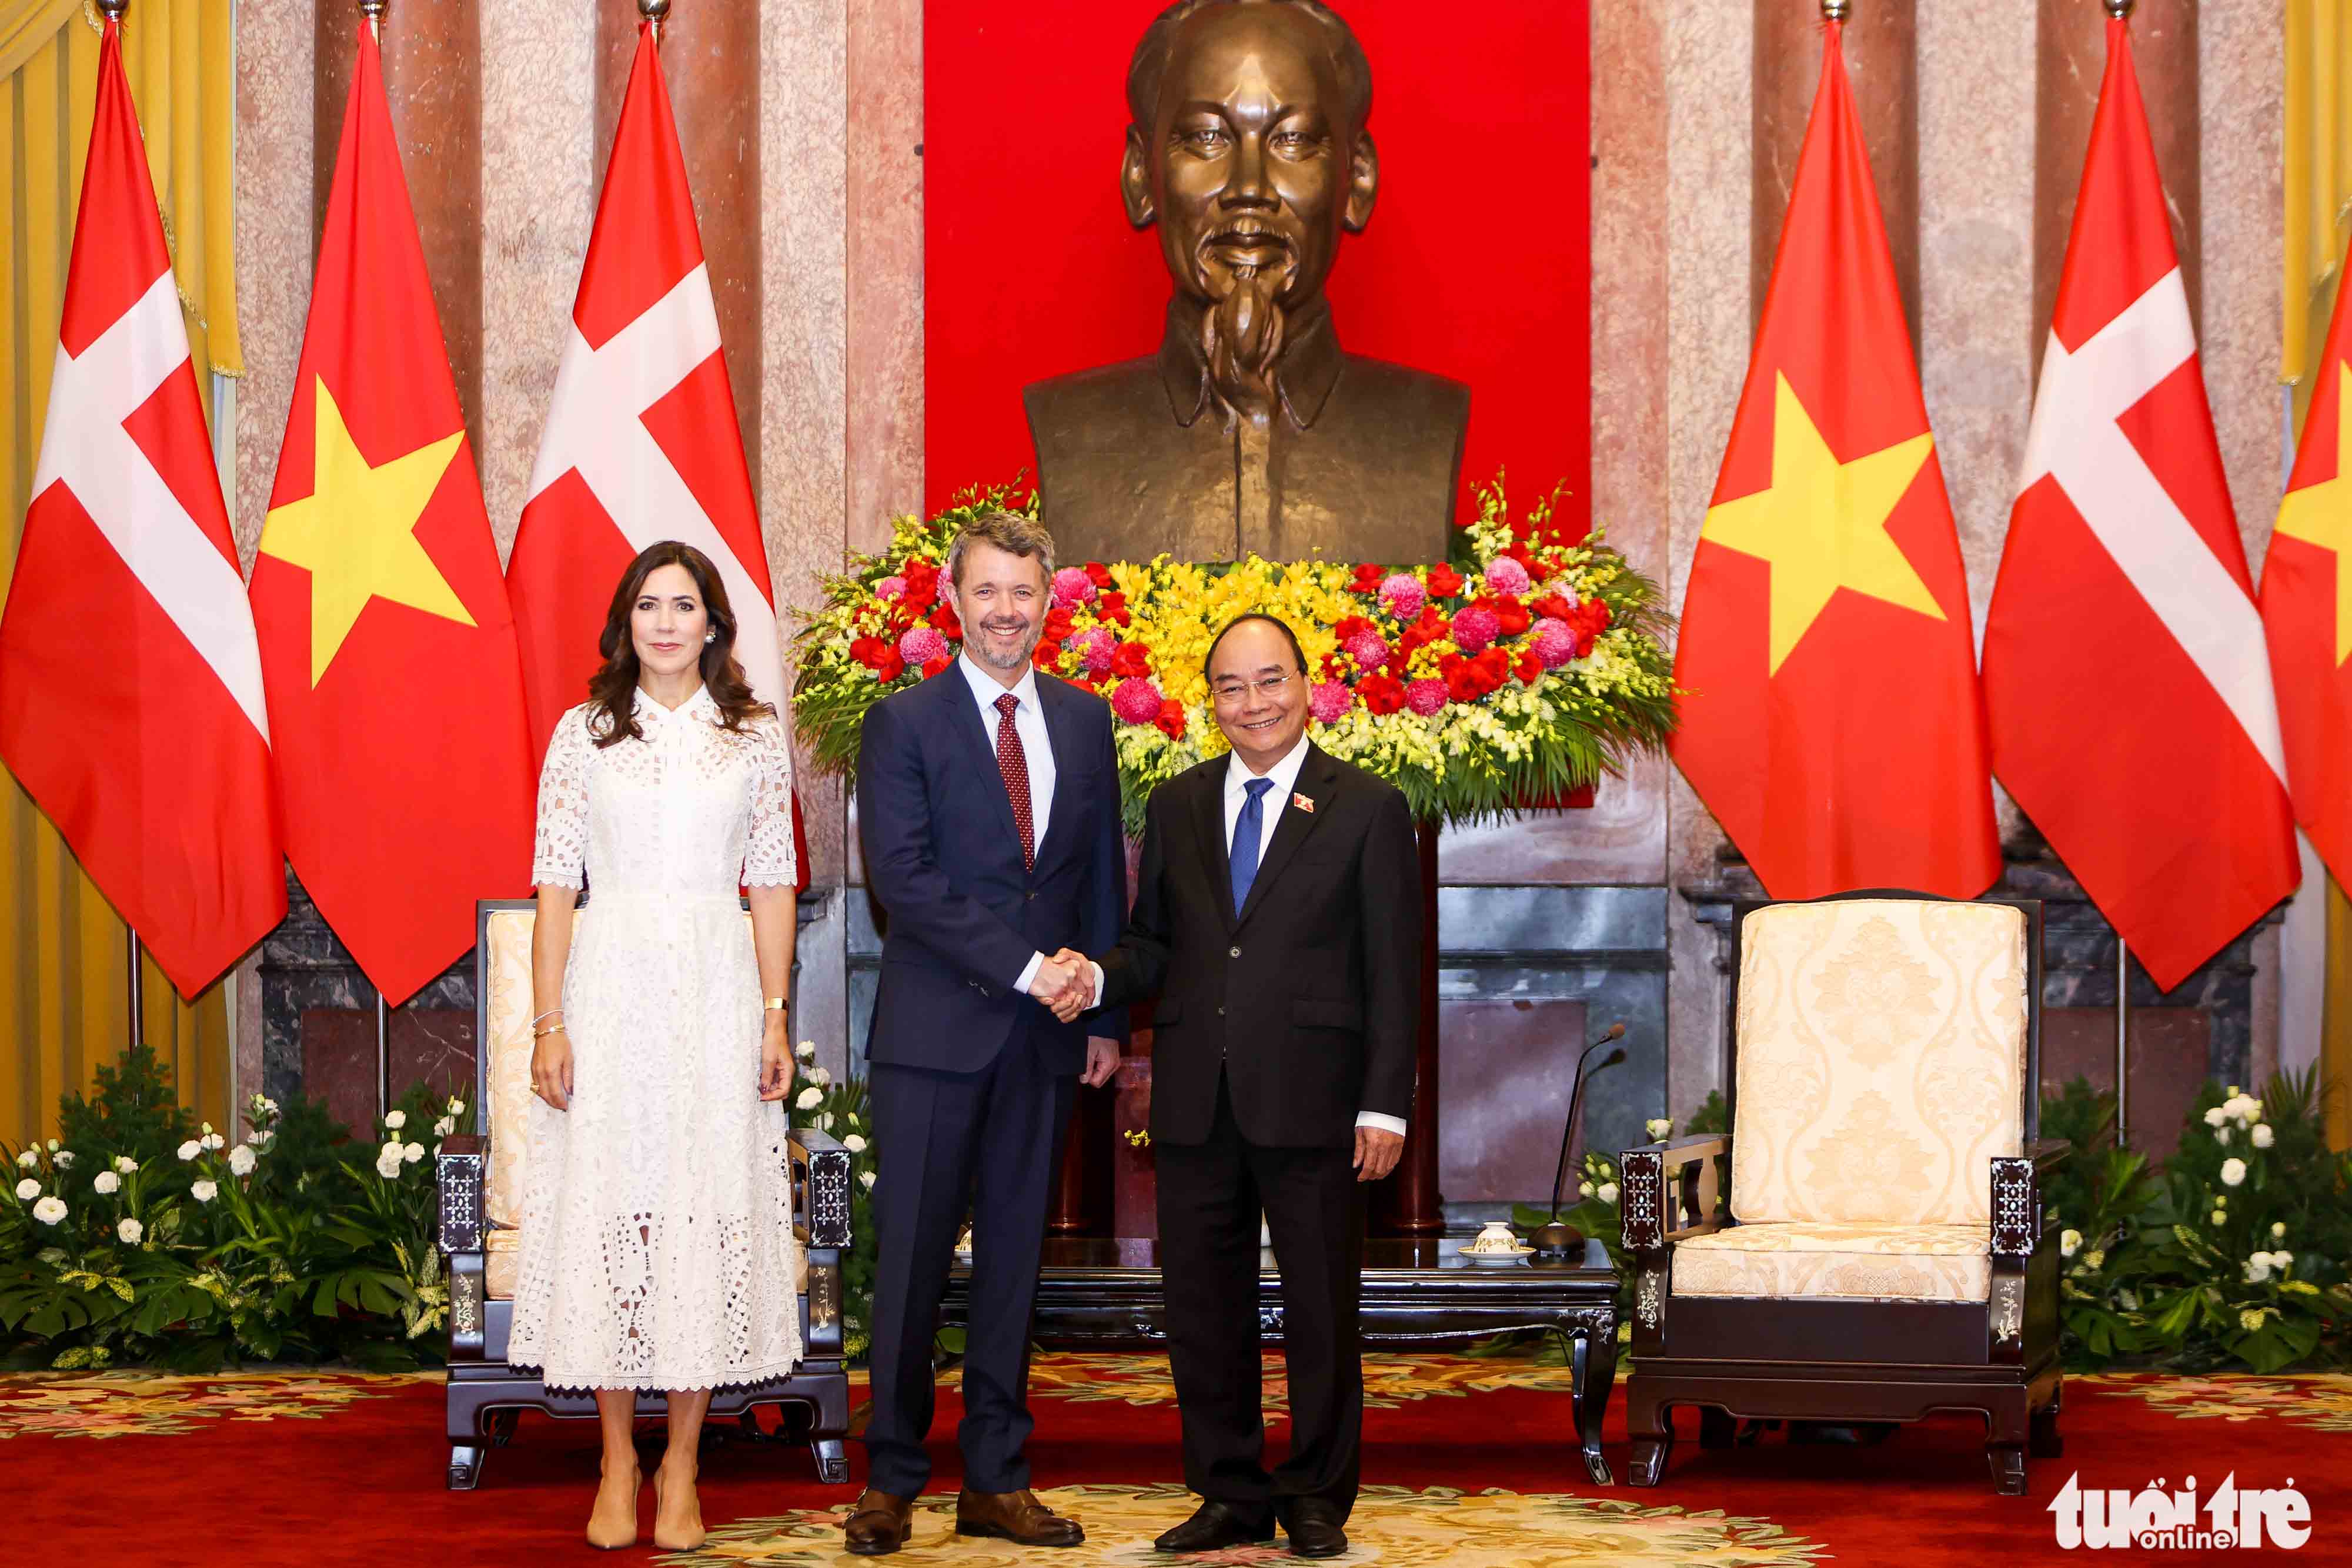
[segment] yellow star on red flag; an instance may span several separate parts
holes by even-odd
[[[2330,551],[2335,556],[2334,659],[2340,666],[2352,653],[2352,477],[2346,473],[2346,458],[2352,455],[2352,366],[2337,361],[2336,439],[2337,470],[2334,477],[2286,492],[2277,518],[2276,532]]]

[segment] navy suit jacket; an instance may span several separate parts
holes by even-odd
[[[1056,770],[1050,814],[1032,867],[1025,870],[1012,807],[997,765],[993,740],[962,675],[952,668],[877,704],[863,725],[856,778],[858,820],[868,886],[887,915],[879,988],[866,1050],[869,1061],[963,1072],[981,1071],[1015,1038],[1032,1038],[1052,1071],[1075,1074],[1083,1068],[1087,1036],[1127,1040],[1126,1009],[1104,1009],[1066,1025],[1013,985],[1034,953],[1103,951],[1118,939],[1126,915],[1125,857],[1112,715],[1099,696],[1040,672],[1035,684]]]

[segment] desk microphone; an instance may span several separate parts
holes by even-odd
[[[1580,1114],[1581,1100],[1590,1075],[1585,1065],[1596,1051],[1622,1039],[1627,1030],[1624,1023],[1618,1020],[1580,1052],[1576,1067],[1572,1093],[1557,1166],[1549,1218],[1537,1232],[1538,1246],[1549,1252],[1566,1251],[1574,1228],[1559,1221],[1559,1209],[1565,1175],[1567,1156]],[[1594,1072],[1624,1061],[1625,1054],[1621,1045],[1591,1068]]]

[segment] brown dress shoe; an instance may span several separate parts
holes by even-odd
[[[1027,1547],[1066,1547],[1079,1545],[1085,1539],[1082,1528],[1074,1521],[1057,1515],[1026,1489],[1006,1493],[985,1493],[966,1490],[959,1493],[955,1531],[960,1535],[1002,1538]]]
[[[846,1551],[854,1555],[880,1555],[894,1552],[906,1543],[911,1531],[912,1499],[901,1498],[869,1488],[863,1493],[845,1525]]]

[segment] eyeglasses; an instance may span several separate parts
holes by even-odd
[[[1218,685],[1212,689],[1214,700],[1223,706],[1240,703],[1246,694],[1254,690],[1260,698],[1271,701],[1278,697],[1288,685],[1297,677],[1293,674],[1265,676],[1252,683],[1231,681]]]

